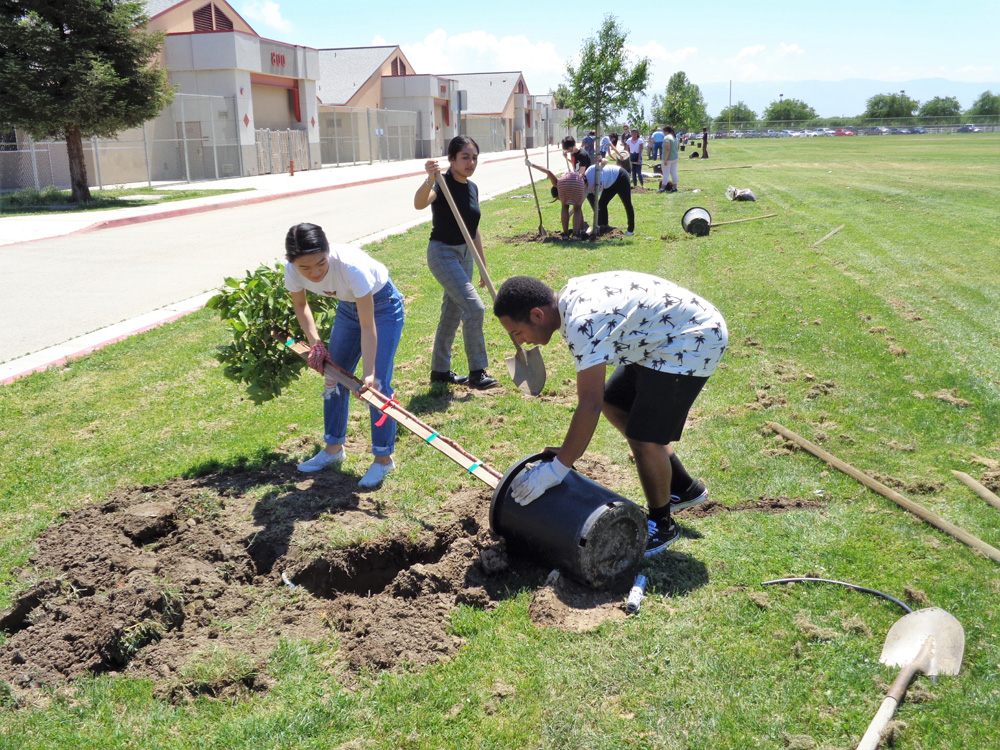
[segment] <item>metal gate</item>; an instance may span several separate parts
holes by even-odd
[[[300,130],[285,130],[281,131],[266,129],[259,129],[255,131],[258,170],[258,174],[284,173],[290,170],[293,162],[296,170],[306,170],[309,166],[307,132]]]

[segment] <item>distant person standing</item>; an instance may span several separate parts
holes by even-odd
[[[658,128],[653,131],[651,138],[653,144],[652,149],[651,160],[655,161],[661,158],[663,154],[664,133],[662,128]]]
[[[658,192],[677,192],[678,178],[677,166],[678,160],[678,140],[674,133],[674,129],[670,126],[665,126],[663,130],[665,135],[664,140],[664,159],[661,172],[661,185]]]
[[[707,127],[703,127],[702,136],[703,141],[702,144],[702,153],[701,158],[705,159],[709,158],[708,151],[708,147],[709,133]]]
[[[591,130],[582,140],[582,147],[585,153],[592,157],[595,156],[596,132],[595,130]]]
[[[629,158],[631,166],[632,182],[632,186],[643,185],[642,164],[642,152],[645,145],[637,129],[632,129],[631,136],[626,142],[629,153]]]

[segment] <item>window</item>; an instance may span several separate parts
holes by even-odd
[[[219,30],[230,31],[234,28],[232,20],[230,19],[212,3],[210,3],[193,11],[194,31],[208,31]]]

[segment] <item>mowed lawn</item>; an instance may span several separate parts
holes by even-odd
[[[698,402],[677,453],[729,511],[680,519],[684,535],[665,558],[643,564],[650,583],[640,615],[581,634],[537,627],[529,620],[530,587],[515,591],[495,610],[459,607],[450,626],[468,644],[453,658],[429,667],[343,676],[337,665],[337,639],[287,643],[266,658],[273,689],[236,701],[199,698],[177,706],[154,697],[151,683],[105,675],[25,696],[0,683],[0,748],[567,748],[662,748],[690,750],[761,748],[854,748],[898,670],[878,663],[885,633],[903,612],[881,599],[823,583],[763,588],[760,582],[792,575],[843,580],[953,613],[964,625],[967,647],[960,675],[917,680],[897,712],[896,749],[991,748],[1000,745],[1000,566],[776,436],[764,422],[780,423],[992,545],[1000,548],[1000,514],[954,478],[952,469],[986,480],[1000,459],[1000,146],[998,134],[711,141],[709,160],[681,160],[679,194],[636,193],[636,236],[593,243],[531,242],[539,221],[529,190],[485,203],[483,232],[494,283],[514,274],[537,275],[558,289],[571,275],[626,268],[668,277],[712,301],[728,319],[731,348]],[[319,382],[309,372],[277,400],[255,408],[222,373],[211,353],[227,336],[210,310],[202,312],[0,389],[0,570],[26,565],[34,539],[63,513],[100,500],[115,488],[289,460],[274,451],[291,429],[320,439]],[[573,370],[567,347],[556,340],[543,351],[549,378],[542,399],[531,399],[512,388],[502,362],[513,350],[500,325],[489,319],[486,339],[503,391],[486,397],[441,399],[428,391],[427,374],[441,291],[425,267],[426,225],[367,248],[389,267],[408,304],[396,384],[402,404],[432,415],[437,429],[501,470],[542,447],[559,443],[572,412]],[[404,522],[417,527],[455,491],[474,481],[420,441],[401,435],[395,471],[380,493],[404,520],[373,521],[368,537]],[[602,422],[588,455],[623,480],[613,490],[643,502],[624,440]],[[717,227],[705,238],[684,234],[680,217],[699,205],[718,223],[777,213],[775,217]],[[745,508],[777,498],[808,500],[811,509],[769,513]],[[24,588],[25,575],[0,579],[0,611]],[[728,186],[754,189],[758,202],[729,202]],[[558,203],[542,205],[547,229],[558,229]],[[354,454],[345,469],[361,474],[368,459]],[[624,213],[615,201],[610,221],[624,227]]]

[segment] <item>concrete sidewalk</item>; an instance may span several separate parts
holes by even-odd
[[[60,246],[60,239],[78,234],[182,217],[342,189],[351,193],[368,190],[362,186],[404,178],[414,179],[424,174],[424,159],[324,169],[284,174],[237,178],[196,184],[200,187],[235,189],[250,188],[249,192],[105,211],[0,218],[0,244],[9,262]],[[200,309],[215,292],[210,290],[140,313],[135,308],[125,320],[89,332],[84,324],[72,338],[32,353],[18,354],[18,345],[6,348],[8,360],[0,364],[0,384],[5,384],[31,373],[49,368]],[[529,183],[526,167],[511,169],[514,160],[523,160],[523,150],[482,155],[475,180],[480,186],[482,200]],[[357,234],[350,241],[365,244],[429,221],[429,210],[419,214],[384,210],[384,222],[372,224],[372,215],[356,218],[354,224],[368,234]],[[550,168],[561,172],[562,158],[557,147],[549,147]],[[504,171],[504,178],[491,189],[483,185],[497,169]],[[545,147],[528,151],[537,164],[546,164]],[[88,263],[70,251],[66,263]],[[172,232],[177,222],[165,221],[163,232]],[[189,184],[161,186],[170,189],[187,189]],[[231,268],[228,275],[239,275],[243,269]],[[409,183],[399,183],[409,191]]]

